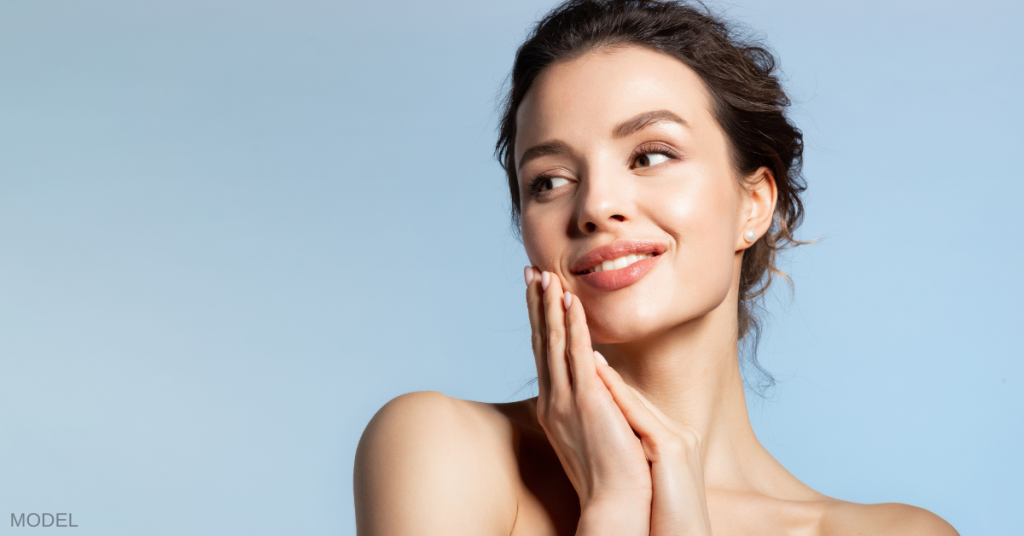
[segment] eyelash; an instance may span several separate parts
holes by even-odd
[[[679,158],[678,154],[673,150],[661,144],[649,144],[640,145],[632,154],[629,160],[632,165],[638,157],[647,154],[661,154],[667,157],[671,160],[675,160]],[[540,185],[545,181],[554,178],[558,178],[558,175],[542,174],[533,179],[530,183],[528,189],[532,195],[537,195],[541,193]]]
[[[647,154],[661,154],[665,156],[670,160],[675,160],[679,158],[678,153],[670,148],[662,144],[652,143],[648,143],[638,147],[629,158],[631,167],[633,165],[638,157]]]
[[[558,175],[543,174],[538,176],[531,181],[529,185],[529,190],[530,194],[535,196],[540,194],[544,191],[540,187],[543,182],[550,179],[558,178]]]

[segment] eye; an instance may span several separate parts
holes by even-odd
[[[556,189],[569,183],[567,179],[560,177],[542,177],[537,182],[537,191],[544,191]]]
[[[649,152],[651,153],[640,154],[635,160],[634,168],[650,167],[666,161],[670,158],[664,154],[656,152]]]

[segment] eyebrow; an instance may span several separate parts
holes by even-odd
[[[524,165],[530,160],[544,156],[554,155],[571,154],[572,152],[568,145],[560,141],[553,141],[533,146],[526,150],[523,154],[517,169],[521,170]]]
[[[676,114],[668,110],[657,110],[639,114],[618,124],[613,130],[613,137],[618,138],[626,137],[655,123],[662,122],[673,122],[689,128],[688,123]],[[530,147],[523,154],[517,167],[519,171],[530,160],[544,156],[571,154],[572,150],[566,143],[559,141],[552,141]]]
[[[686,127],[689,127],[688,123],[683,119],[674,113],[668,110],[658,110],[656,111],[644,112],[617,125],[613,131],[613,135],[617,138],[625,137],[658,122],[674,122]]]

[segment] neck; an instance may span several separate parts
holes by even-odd
[[[738,365],[735,330],[730,331],[728,323],[716,322],[717,309],[707,315],[646,338],[614,345],[599,345],[599,348],[625,380],[639,390],[668,416],[696,429],[702,434],[706,442],[738,423],[745,423],[749,427],[742,383]]]
[[[731,294],[720,306],[703,316],[643,339],[620,344],[596,346],[626,381],[641,392],[668,417],[697,431],[702,439],[706,488],[762,493],[773,496],[805,496],[812,491],[789,474],[760,444],[750,424],[738,359],[736,298]]]

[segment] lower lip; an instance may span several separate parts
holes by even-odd
[[[646,275],[660,256],[658,255],[634,263],[624,268],[612,270],[604,270],[599,272],[586,274],[579,276],[586,283],[602,290],[617,290],[628,286],[636,282]]]

